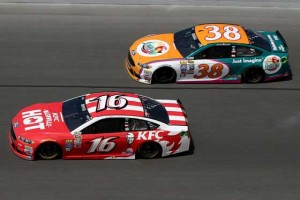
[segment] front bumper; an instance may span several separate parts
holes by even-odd
[[[34,160],[34,156],[33,149],[31,146],[22,144],[22,142],[17,139],[16,140],[12,137],[11,132],[9,132],[8,137],[8,139],[10,147],[14,154],[23,159],[30,160]],[[28,149],[31,148],[31,152],[29,153],[28,151],[27,153],[23,150],[26,148]]]
[[[138,82],[147,84],[151,84],[151,80],[150,76],[148,81],[148,79],[145,79],[140,75],[142,70],[142,67],[138,66],[132,66],[129,61],[128,58],[125,61],[125,67],[127,71],[131,78]]]

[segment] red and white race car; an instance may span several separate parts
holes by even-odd
[[[88,94],[73,98],[63,102],[43,103],[32,105],[23,109],[13,118],[10,132],[8,137],[11,149],[18,156],[24,159],[30,160],[41,159],[54,159],[58,158],[69,159],[126,159],[163,157],[184,152],[188,152],[193,150],[193,144],[189,131],[187,117],[183,107],[179,100],[155,100],[148,97],[136,94],[123,92],[100,92]]]

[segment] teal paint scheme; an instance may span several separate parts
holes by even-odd
[[[258,31],[266,40],[264,45],[258,44],[248,44],[226,43],[214,43],[203,46],[196,51],[185,57],[186,61],[193,60],[194,63],[195,60],[210,59],[219,63],[223,63],[229,67],[229,73],[221,79],[206,81],[209,82],[248,82],[252,83],[256,82],[269,81],[285,77],[291,77],[292,74],[288,60],[288,48],[286,43],[280,32],[268,32]],[[255,68],[262,73],[262,77],[247,77],[247,70],[251,69]],[[196,81],[191,82],[188,80],[178,80],[177,83],[201,83]],[[253,71],[252,75],[255,75]]]
[[[220,24],[213,23],[209,24],[201,24],[170,34],[158,34],[143,37],[136,41],[130,48],[126,62],[126,68],[131,77],[135,80],[145,84],[158,83],[166,83],[170,82],[183,83],[256,83],[282,79],[283,78],[291,78],[292,74],[289,63],[288,47],[285,40],[279,31],[258,31],[234,24]],[[157,44],[157,51],[154,47],[149,49],[142,48],[147,43]],[[155,54],[150,53],[155,50]]]

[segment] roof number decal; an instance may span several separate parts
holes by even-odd
[[[242,36],[238,33],[239,29],[233,26],[226,26],[222,29],[224,30],[223,37],[224,37],[229,40],[239,40],[241,37]],[[208,33],[213,36],[211,37],[206,36],[205,39],[205,40],[212,41],[220,39],[222,37],[222,33],[220,31],[220,27],[216,26],[205,26],[206,29],[208,29]]]
[[[99,112],[107,109],[108,108],[113,109],[117,109],[115,110],[121,109],[127,106],[128,102],[126,98],[124,98],[120,95],[111,95],[113,96],[106,95],[102,95],[104,96],[100,96],[90,101],[97,101],[96,112]]]
[[[205,46],[205,45],[213,43],[238,43],[249,44],[249,41],[247,35],[245,31],[242,27],[238,25],[228,24],[204,24],[196,26],[195,27],[195,32],[197,37],[201,44]]]

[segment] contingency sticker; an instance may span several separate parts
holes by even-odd
[[[280,57],[273,55],[269,56],[267,56],[264,60],[263,64],[263,68],[267,74],[273,74],[280,70],[281,66],[282,66],[282,62],[280,61]]]

